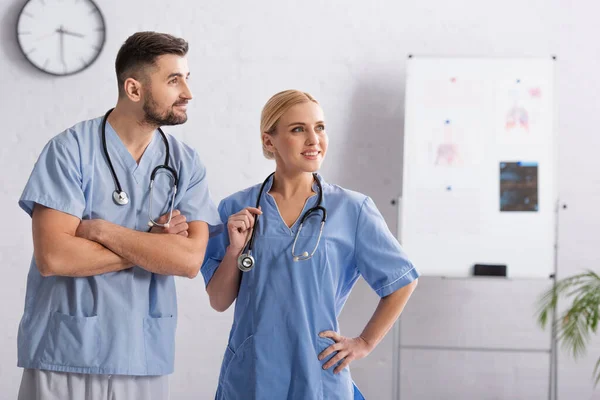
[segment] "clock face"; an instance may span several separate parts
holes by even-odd
[[[69,75],[82,71],[94,62],[99,55],[104,45],[105,39],[105,26],[104,19],[99,9],[92,0],[29,0],[25,5],[20,13],[17,25],[18,41],[21,49],[28,60],[37,68],[52,75]]]

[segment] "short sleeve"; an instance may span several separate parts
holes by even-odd
[[[72,215],[81,219],[85,208],[85,199],[82,187],[82,177],[79,150],[76,144],[63,143],[54,137],[43,149],[35,165],[19,201],[19,206],[31,216],[35,203]]]
[[[203,276],[206,287],[209,283],[225,255],[226,250],[229,244],[228,229],[222,229],[219,233],[214,235],[209,239],[205,256],[204,262],[200,270]],[[221,201],[218,208],[218,211],[221,221],[228,221],[229,215],[226,210],[225,201]]]
[[[216,207],[211,197],[206,178],[206,168],[200,161],[198,154],[195,152],[193,171],[189,185],[177,207],[183,215],[185,215],[188,222],[197,221],[204,221],[209,225],[209,229],[211,236],[217,234],[223,229],[221,220]]]
[[[390,231],[383,217],[371,199],[367,197],[361,206],[356,233],[355,256],[357,268],[362,276],[376,293],[381,297],[387,296],[418,278],[419,275],[397,240]]]

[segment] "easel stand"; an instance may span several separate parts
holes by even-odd
[[[481,352],[513,353],[547,353],[549,357],[548,380],[548,400],[557,400],[557,352],[556,311],[552,312],[550,324],[549,349],[520,348],[451,346],[421,345],[403,345],[401,341],[400,328],[401,324],[400,320],[394,325],[394,357],[393,361],[394,365],[394,400],[401,400],[402,377],[400,373],[401,359],[400,354],[403,349],[442,351]],[[555,210],[556,214],[554,264],[554,273],[549,277],[552,281],[553,288],[556,286],[557,280],[558,224],[558,201]],[[449,278],[452,279],[463,279],[474,280],[481,279],[478,277],[469,277],[467,278]]]

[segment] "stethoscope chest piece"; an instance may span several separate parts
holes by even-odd
[[[323,189],[316,173],[312,174],[317,184],[319,196],[316,206],[311,208],[305,212],[300,220],[300,225],[295,235],[291,251],[293,262],[310,260],[316,252],[320,242],[327,216],[326,208],[322,205]],[[304,223],[308,217],[318,212],[322,212],[319,234],[314,248],[311,253],[305,251],[299,254],[295,253],[296,244]],[[258,230],[258,214],[255,220],[254,228],[250,237],[237,260],[237,267],[243,272],[247,272],[253,269],[255,265],[255,261],[252,255],[253,243],[255,239],[255,235]],[[275,173],[271,173],[265,180],[259,190],[255,207],[259,209],[261,196],[266,185],[269,180]]]
[[[150,226],[159,226],[168,228],[172,217],[175,195],[177,193],[178,175],[175,169],[169,166],[169,161],[170,155],[168,139],[160,127],[158,129],[165,146],[165,160],[163,165],[156,166],[152,172],[150,178],[150,192],[148,198],[148,213]],[[170,212],[168,221],[163,224],[158,223],[152,219],[152,205],[153,183],[157,172],[165,170],[171,173],[174,180],[173,189],[173,194],[171,200]],[[112,195],[114,201],[118,206],[123,206],[129,204],[129,198],[126,192],[122,188],[110,158],[106,141],[106,128],[108,116],[114,109],[109,109],[103,118],[101,130],[103,150],[115,184],[115,189]]]
[[[123,191],[114,190],[113,195],[113,199],[117,205],[126,205],[129,203],[129,199],[127,193]]]
[[[255,261],[252,255],[248,253],[243,253],[238,257],[237,262],[238,268],[243,272],[247,272],[253,269],[255,262]]]

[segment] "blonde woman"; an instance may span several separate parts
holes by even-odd
[[[370,197],[328,183],[317,173],[326,155],[328,144],[323,112],[317,101],[308,94],[293,89],[274,95],[263,108],[261,119],[261,137],[264,155],[275,160],[276,170],[262,183],[236,193],[220,202],[219,211],[222,221],[227,221],[227,230],[209,240],[205,262],[201,269],[206,283],[211,305],[216,311],[226,311],[236,299],[234,320],[221,369],[216,399],[363,399],[352,380],[348,366],[352,361],[366,357],[383,338],[399,316],[416,285],[418,274],[389,229]],[[338,316],[353,286],[361,275],[382,299],[360,336],[354,338],[342,336],[339,331]]]

